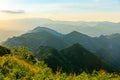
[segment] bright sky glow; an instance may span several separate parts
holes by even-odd
[[[35,18],[33,17],[42,18],[49,18],[55,20],[74,20],[91,21],[120,21],[120,0],[0,0],[0,19],[9,19],[26,18]],[[20,12],[21,11],[23,12]]]

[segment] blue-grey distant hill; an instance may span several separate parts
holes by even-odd
[[[99,22],[95,21],[97,22],[92,21],[94,22],[90,21],[92,22],[78,21],[56,21],[48,19],[40,18],[25,18],[27,19],[22,19],[8,20],[1,23],[0,24],[3,27],[7,29],[9,26],[9,29],[17,30],[26,31],[34,29],[35,27],[39,25],[41,26],[45,26],[61,33],[65,34],[69,33],[73,31],[77,31],[88,35],[90,36],[94,36],[107,35],[115,33],[120,33],[120,23],[110,22],[105,21],[101,22]]]

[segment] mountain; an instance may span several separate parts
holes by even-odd
[[[98,50],[97,50],[96,54],[97,53],[96,55],[101,59],[107,62],[108,63],[109,63],[118,69],[120,69],[119,65],[120,65],[119,59],[120,61],[119,57],[112,54],[110,52],[103,48],[102,48]]]
[[[3,45],[10,46],[24,46],[28,48],[29,48],[29,50],[36,53],[36,51],[38,51],[40,46],[47,46],[52,47],[58,50],[64,49],[66,47],[73,44],[78,43],[80,44],[95,55],[102,59],[106,62],[110,63],[111,64],[115,67],[119,69],[120,69],[120,62],[119,64],[120,56],[120,48],[119,50],[120,44],[119,45],[120,38],[120,34],[104,35],[99,36],[101,37],[91,37],[87,35],[80,33],[76,31],[74,31],[70,33],[65,35],[51,29],[43,27],[38,27],[20,36],[11,38],[7,40],[7,41],[3,43]]]
[[[42,61],[38,61],[34,63],[33,60],[34,62],[35,57],[31,52],[22,47],[20,49],[20,47],[18,48],[10,48],[11,52],[11,54],[3,55],[5,56],[0,56],[0,80],[7,80],[5,79],[10,80],[61,80],[59,79],[64,80],[82,80],[80,79],[89,80],[102,80],[100,79],[105,80],[118,80],[120,79],[120,75],[119,74],[114,72],[112,73],[107,72],[104,70],[96,71],[91,72],[93,73],[88,73],[84,71],[84,72],[76,74],[75,71],[73,74],[72,72],[68,73],[64,72],[64,73],[60,70],[58,69],[57,71],[53,72],[51,68],[46,65],[48,64],[46,64]],[[46,48],[48,47],[42,47],[42,49]],[[68,68],[70,67],[68,66],[67,66]],[[54,51],[53,49],[52,51]],[[51,52],[51,49],[50,50]]]
[[[92,38],[84,34],[80,33],[76,31],[71,32],[70,34],[64,35],[48,28],[42,27],[38,27],[20,36],[11,38],[7,40],[4,44],[4,45],[9,46],[23,46],[27,47],[27,48],[35,53],[36,58],[38,58],[40,60],[44,60],[46,64],[50,67],[55,71],[59,68],[61,68],[62,66],[63,71],[72,72],[78,72],[86,71],[91,72],[95,69],[98,70],[103,68],[104,69],[108,71],[113,71],[109,64],[107,64],[99,59],[95,54],[90,52],[84,48],[79,44],[81,44],[87,48],[89,49],[89,47],[92,48],[90,47],[94,48],[92,43],[91,45],[91,43],[93,40]],[[78,44],[74,44],[78,42],[80,43]],[[86,43],[87,42],[89,43]],[[72,45],[73,44],[75,45]],[[87,45],[88,44],[90,45]],[[70,45],[72,46],[69,46]],[[70,47],[67,47],[68,46]],[[68,48],[65,48],[66,47]]]
[[[120,23],[110,22],[105,21],[101,22],[93,22],[77,21],[56,21],[48,19],[40,18],[24,18],[26,19],[22,19],[8,20],[0,21],[0,24],[1,28],[5,29],[4,28],[7,30],[8,28],[8,30],[17,31],[19,30],[24,32],[30,30],[34,29],[35,27],[39,25],[44,26],[45,26],[54,30],[63,34],[67,34],[73,31],[77,31],[87,35],[97,37],[95,36],[105,35],[109,35],[115,33],[120,33],[119,30],[120,32]]]
[[[37,50],[36,54],[35,54],[37,59],[39,60],[43,60],[50,68],[52,68],[53,71],[55,71],[59,69],[60,68],[62,68],[63,71],[68,71],[66,72],[70,71],[69,72],[72,70],[69,70],[71,66],[70,65],[68,62],[68,60],[66,60],[66,58],[62,55],[64,54],[60,53],[57,49],[50,47],[46,46],[42,46],[38,48],[40,49],[38,50]]]
[[[23,46],[27,47],[32,51],[37,51],[35,50],[41,46],[49,46],[53,47],[57,49],[60,49],[66,46],[68,44],[66,43],[62,40],[62,36],[64,35],[61,34],[56,32],[56,31],[46,28],[42,27],[38,27],[36,28],[31,31],[20,36],[11,38],[7,40],[4,44],[4,45],[11,46]]]
[[[72,32],[64,36],[64,40],[67,42],[72,43],[78,43],[85,47],[87,49],[94,53],[99,57],[102,58],[101,56],[104,56],[104,60],[112,64],[118,68],[120,69],[119,65],[120,67],[119,59],[120,61],[120,53],[119,55],[120,51],[119,49],[120,45],[119,42],[120,38],[120,34],[105,35],[107,36],[102,35],[99,37],[90,37],[88,36],[75,31],[73,32]]]
[[[41,26],[37,27],[31,31],[29,32],[32,33],[33,33],[45,31],[54,35],[58,37],[63,37],[63,34],[57,32],[53,30],[46,27],[39,27]]]
[[[79,43],[85,47],[86,48],[92,51],[93,51],[97,48],[95,47],[100,45],[97,44],[96,46],[96,40],[95,40],[91,37],[84,34],[80,33],[76,31],[74,31],[70,33],[65,35],[63,39],[70,44]]]
[[[93,70],[97,70],[104,69],[108,71],[112,71],[113,69],[113,72],[115,68],[111,67],[110,64],[107,64],[101,60],[99,59],[101,58],[99,58],[95,55],[86,49],[82,46],[80,44],[76,43],[77,44],[73,44],[73,45],[61,50],[61,53],[66,57],[70,64],[74,65],[73,66],[72,68],[76,70],[76,71],[81,69],[82,70],[87,71],[91,71],[92,73]]]
[[[111,72],[112,71],[116,71],[116,69],[111,66],[112,65],[106,63],[102,61],[96,56],[92,53],[87,50],[82,46],[80,44],[76,43],[77,44],[74,44],[63,49],[59,51],[58,50],[51,47],[45,46],[43,46],[39,47],[39,51],[38,49],[35,55],[36,55],[36,56],[39,60],[43,60],[48,66],[48,67],[52,68],[53,71],[55,71],[60,68],[60,70],[61,68],[63,72],[76,72],[76,73],[85,71],[88,72],[92,72],[94,70],[98,70],[103,69]]]

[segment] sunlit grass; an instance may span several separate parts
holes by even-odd
[[[17,51],[17,55],[15,54],[10,55],[9,53],[9,55],[5,55],[1,57],[0,58],[0,80],[120,80],[120,75],[115,73],[109,73],[104,70],[96,71],[91,72],[93,73],[89,73],[83,72],[78,74],[72,73],[63,73],[62,74],[61,69],[57,69],[59,70],[55,72],[51,72],[53,71],[48,67],[47,66],[47,65],[43,63],[45,62],[40,61],[36,63],[31,63],[32,59],[34,58],[32,58],[30,62],[30,59],[29,58],[23,57],[21,57],[23,56],[19,54],[22,52],[18,53],[20,51]],[[26,53],[30,53],[26,51],[27,52],[24,52],[25,54],[30,55]],[[26,50],[22,50],[24,51]],[[26,60],[27,59],[29,60]]]

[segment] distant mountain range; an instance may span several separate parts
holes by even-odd
[[[0,26],[3,28],[8,29],[14,31],[16,30],[17,31],[19,30],[24,32],[30,30],[34,29],[35,27],[39,25],[48,27],[49,28],[54,30],[63,34],[67,34],[73,31],[77,31],[90,36],[95,36],[93,37],[103,35],[109,35],[115,33],[120,33],[120,23],[109,22],[105,21],[101,22],[92,22],[76,21],[56,21],[48,19],[40,18],[30,18],[26,19],[22,19],[10,20],[0,21]]]
[[[14,37],[9,39],[5,42],[4,41],[3,45],[10,46],[24,46],[30,48],[28,49],[32,51],[36,54],[35,55],[39,56],[38,55],[40,51],[41,46],[45,47],[46,46],[53,48],[54,48],[59,51],[54,52],[62,57],[60,57],[61,62],[65,62],[65,59],[67,59],[67,56],[65,55],[71,54],[69,55],[74,55],[76,56],[71,56],[71,59],[73,57],[78,56],[78,58],[77,57],[73,60],[77,59],[81,58],[80,54],[79,56],[81,50],[79,48],[81,48],[80,45],[81,45],[88,50],[87,52],[85,50],[85,53],[83,52],[81,52],[81,56],[83,54],[91,55],[87,53],[89,53],[88,51],[90,51],[91,54],[92,52],[92,55],[96,56],[106,63],[110,64],[120,70],[120,52],[120,48],[119,50],[120,44],[119,45],[120,38],[120,34],[115,34],[107,36],[103,36],[103,35],[99,37],[91,37],[87,35],[80,33],[76,31],[74,31],[70,33],[65,35],[57,32],[48,28],[42,27],[38,27],[18,37]],[[66,53],[67,48],[65,48],[71,45],[78,43],[77,45],[73,45],[79,47],[77,51],[76,48],[78,47],[76,47],[73,52],[71,46],[69,50],[71,51],[69,52],[68,50]],[[61,55],[62,52],[66,58],[64,58]],[[48,54],[46,53],[46,55],[51,55],[53,54]],[[67,61],[69,61],[73,63],[75,63],[69,60]],[[77,65],[77,67],[79,63],[76,62]],[[88,59],[86,55],[86,60]],[[51,61],[50,64],[52,64]],[[64,52],[65,49],[65,54]],[[70,56],[68,56],[69,57],[70,59]],[[79,62],[82,60],[78,61]],[[75,52],[76,51],[78,52]],[[80,68],[80,65],[79,66]]]

